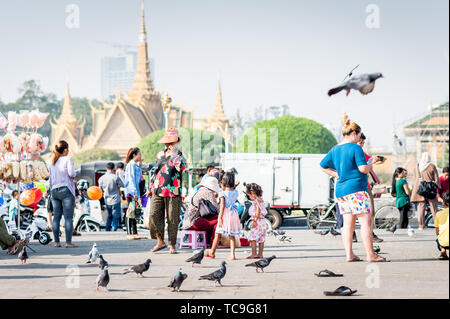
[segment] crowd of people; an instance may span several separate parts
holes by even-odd
[[[148,238],[138,234],[137,216],[140,212],[141,199],[145,197],[148,206],[150,237],[156,240],[156,245],[150,250],[155,253],[168,247],[171,254],[175,254],[179,228],[182,203],[182,193],[183,173],[186,168],[186,160],[179,148],[180,140],[177,129],[169,128],[158,143],[165,146],[157,155],[155,168],[151,170],[147,188],[142,169],[142,154],[140,148],[130,148],[124,163],[107,163],[105,173],[97,182],[102,191],[107,213],[105,231],[117,231],[123,219],[129,240]],[[371,156],[363,151],[366,138],[359,125],[348,120],[342,130],[343,140],[330,150],[320,163],[321,169],[336,180],[335,195],[337,202],[338,228],[342,228],[342,237],[348,262],[362,261],[353,251],[352,244],[357,241],[354,223],[358,219],[368,262],[387,262],[385,258],[375,253],[373,243],[384,241],[374,233],[374,198],[368,178],[373,170],[373,166],[382,164],[387,160],[382,156]],[[215,252],[220,244],[226,242],[230,249],[230,260],[236,259],[235,249],[239,244],[239,237],[242,231],[240,219],[236,207],[238,195],[235,170],[222,171],[208,165],[206,173],[202,178],[184,213],[182,224],[185,230],[206,231],[208,250],[204,256],[215,259]],[[447,258],[448,242],[448,228],[449,168],[445,167],[440,177],[428,153],[424,153],[414,172],[414,183],[412,190],[407,181],[408,171],[402,167],[396,168],[392,180],[392,195],[400,212],[399,228],[409,228],[409,211],[416,206],[420,231],[425,228],[425,211],[429,209],[435,222],[438,247],[441,259]],[[74,212],[77,201],[76,176],[73,162],[69,154],[69,145],[64,141],[60,141],[54,148],[49,166],[50,184],[48,207],[50,228],[53,233],[55,247],[60,247],[60,223],[63,215],[65,222],[65,247],[70,248],[78,247],[72,243],[72,236],[77,234],[73,227]],[[263,191],[259,185],[249,182],[246,186],[246,195],[252,203],[248,213],[253,221],[248,236],[253,251],[247,258],[262,258],[266,233],[265,217],[267,212],[262,196]],[[2,248],[16,254],[29,242],[24,240],[17,240],[8,234],[6,226],[0,219],[0,243]],[[13,202],[10,206],[10,220],[14,220],[18,210],[17,195],[13,195]],[[431,184],[431,195],[422,191],[426,183]],[[122,199],[127,200],[128,208],[123,217]],[[168,244],[164,241],[167,222]],[[438,204],[444,205],[445,209],[438,212]]]

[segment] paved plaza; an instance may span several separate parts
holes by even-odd
[[[229,253],[228,249],[219,249],[215,260],[204,258],[201,269],[198,265],[194,268],[184,261],[193,253],[188,249],[180,250],[178,255],[170,255],[168,249],[155,253],[149,251],[156,241],[150,239],[133,241],[127,240],[124,232],[108,233],[83,233],[83,237],[75,237],[74,242],[80,248],[71,249],[40,246],[36,241],[30,245],[37,253],[31,252],[27,265],[21,265],[16,256],[7,255],[4,251],[0,252],[0,297],[5,298],[122,298],[180,298],[189,299],[216,298],[225,299],[258,298],[286,298],[291,299],[330,298],[323,295],[323,290],[333,290],[342,285],[358,290],[357,294],[349,298],[367,298],[371,299],[392,298],[410,299],[421,298],[449,298],[449,262],[437,260],[438,252],[435,241],[434,229],[428,229],[409,237],[405,230],[398,230],[394,235],[381,230],[376,233],[386,240],[380,244],[381,254],[392,262],[375,264],[366,262],[346,263],[341,237],[322,236],[301,227],[285,227],[286,234],[293,238],[293,243],[280,243],[273,235],[267,238],[265,256],[277,256],[265,273],[256,273],[254,268],[244,268],[249,261],[244,258],[250,253],[249,247],[238,248],[236,261],[228,261],[228,271],[223,283],[224,287],[215,287],[211,282],[198,280],[199,276],[214,271],[223,260],[227,260]],[[87,256],[94,241],[110,265],[111,280],[109,293],[95,291],[95,282],[99,272],[98,267],[86,264]],[[122,270],[128,266],[144,262],[149,257],[153,263],[144,278],[138,278],[133,274],[122,275]],[[168,285],[172,277],[181,266],[188,275],[180,293],[172,293]],[[317,278],[314,274],[324,269],[345,275],[341,278]],[[355,253],[365,259],[362,241],[355,244]],[[149,232],[140,232],[145,236]]]

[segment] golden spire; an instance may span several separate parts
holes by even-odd
[[[131,91],[127,93],[127,98],[132,104],[136,104],[143,96],[148,96],[152,93],[154,89],[150,73],[147,40],[147,36],[145,26],[144,1],[142,0],[141,15],[142,18],[139,36],[139,41],[137,62],[136,71],[134,82]]]
[[[212,116],[212,119],[216,121],[227,121],[222,101],[222,95],[220,77],[220,72],[218,75],[218,82],[216,100],[216,104],[215,109]]]
[[[62,124],[69,124],[69,126],[71,126],[77,123],[77,120],[74,114],[72,105],[71,100],[69,85],[69,81],[67,78],[66,83],[66,88],[64,101],[61,115],[58,121]]]
[[[139,42],[145,42],[146,40],[146,36],[145,19],[145,11],[144,0],[142,0],[141,5],[141,25],[139,37]]]

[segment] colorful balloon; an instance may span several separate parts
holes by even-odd
[[[92,186],[88,188],[87,193],[88,197],[92,200],[99,200],[102,198],[103,194],[101,189],[97,186]]]
[[[25,190],[25,191],[21,193],[20,198],[20,203],[26,206],[30,206],[34,204],[35,202],[35,192],[30,189],[29,190]]]
[[[33,191],[35,196],[35,198],[33,204],[36,204],[42,199],[43,195],[42,191],[40,189],[36,188],[32,188],[31,191]]]

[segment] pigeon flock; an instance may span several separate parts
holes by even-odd
[[[99,258],[99,262],[98,266],[101,271],[96,280],[96,291],[98,292],[101,286],[105,292],[109,292],[108,288],[111,278],[109,272],[109,264],[104,257],[99,251],[95,242],[92,248],[88,255],[88,264],[94,264]],[[199,277],[199,280],[206,280],[214,282],[215,287],[218,285],[223,286],[221,281],[225,276],[227,272],[226,263],[224,260],[219,269],[209,274],[203,275]],[[172,292],[179,292],[183,283],[188,277],[187,273],[183,273],[181,267],[171,280],[168,287],[172,288]],[[137,277],[144,277],[143,274],[148,271],[152,262],[149,258],[144,263],[127,268],[123,270],[123,275],[130,273],[136,273]],[[272,260],[276,258],[274,254],[273,256],[259,260],[250,264],[245,265],[245,267],[255,267],[257,272],[260,268],[264,274],[264,268],[268,267]],[[205,250],[203,247],[200,251],[194,251],[194,255],[187,259],[186,262],[192,263],[192,267],[196,264],[200,265],[205,255]],[[25,248],[19,257],[19,259],[25,262],[27,257]]]

